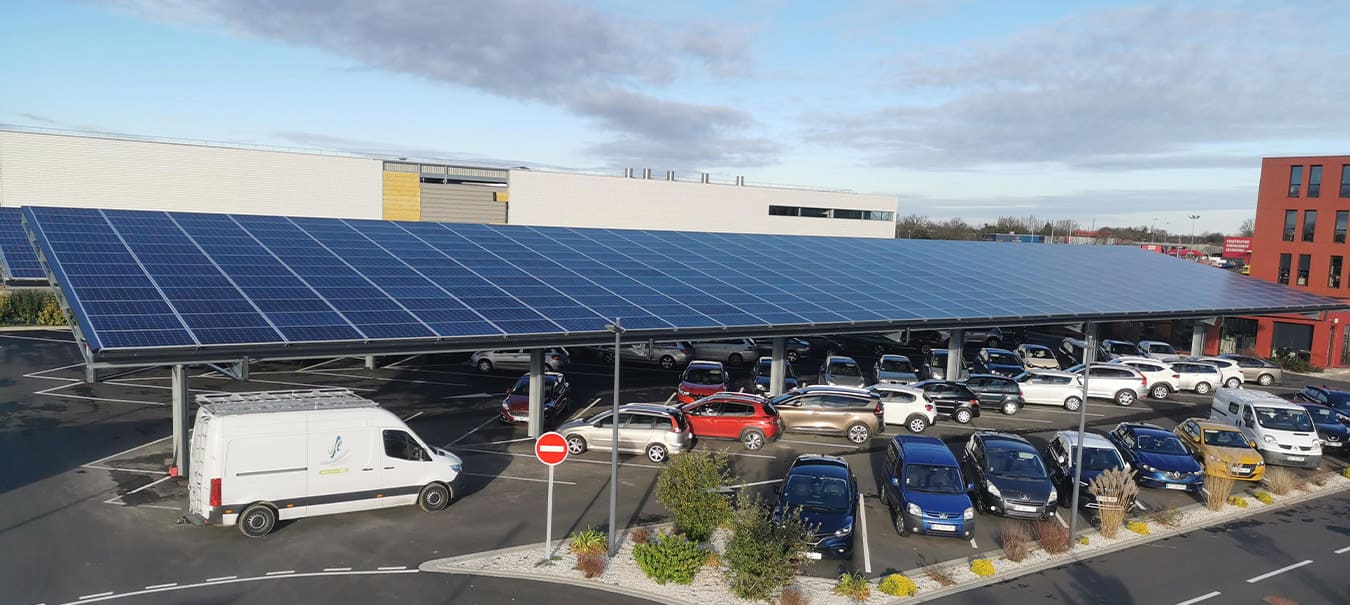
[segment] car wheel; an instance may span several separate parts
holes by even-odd
[[[846,430],[847,439],[854,444],[859,444],[866,443],[871,437],[871,430],[865,425],[860,423],[856,423],[849,426]]]
[[[1240,387],[1242,383],[1240,379],[1235,377],[1229,379],[1225,382],[1225,386],[1231,389],[1235,389]]]
[[[672,369],[675,367],[676,363],[674,358],[668,355],[660,357],[659,364],[663,369]]]
[[[1081,408],[1082,402],[1081,398],[1074,396],[1069,396],[1064,402],[1064,408],[1069,411],[1077,411]]]
[[[1195,393],[1201,395],[1205,395],[1211,392],[1212,388],[1210,384],[1202,382],[1195,385],[1194,389]]]
[[[973,415],[970,409],[966,408],[960,408],[954,412],[954,420],[961,424],[967,424],[971,422]]]
[[[998,348],[1001,344],[1000,338],[994,337],[989,337],[986,341],[986,347],[991,348]]]
[[[603,363],[608,364],[613,364],[614,360],[614,356],[613,352],[605,352],[601,355]]]
[[[442,510],[446,508],[450,502],[451,496],[450,490],[444,485],[439,483],[431,483],[423,487],[418,498],[418,503],[419,507],[428,512],[434,512]]]
[[[1165,384],[1157,384],[1150,389],[1150,396],[1155,399],[1166,399],[1170,396],[1171,390],[1169,386]]]
[[[749,430],[742,434],[740,440],[745,448],[751,451],[758,450],[764,447],[766,440],[764,434],[758,430]]]
[[[480,372],[487,373],[492,371],[493,365],[491,361],[485,358],[486,359],[480,359],[477,363],[477,367]]]
[[[1274,379],[1272,374],[1262,374],[1257,378],[1257,383],[1262,386],[1268,386],[1273,383]]]
[[[875,357],[880,357],[886,353],[885,347],[881,345],[875,345],[873,348],[873,353]]]
[[[1007,401],[1003,403],[1002,409],[1002,413],[1006,415],[1014,415],[1018,411],[1019,407],[1015,401]]]
[[[259,538],[265,536],[273,530],[277,521],[277,512],[269,506],[264,504],[253,504],[245,509],[238,518],[237,523],[242,533],[250,538]]]
[[[729,356],[728,361],[730,365],[735,366],[741,366],[743,363],[743,358],[739,353],[734,353]]]
[[[897,511],[893,511],[894,515],[894,526],[898,535],[905,538],[910,533],[905,523],[905,520],[902,512]]]
[[[925,355],[928,355],[932,350],[932,344],[925,343],[920,345],[920,352]]]
[[[795,351],[787,351],[786,354],[786,359],[791,363],[796,363],[799,359],[799,354]]]
[[[587,449],[587,444],[584,438],[577,435],[574,435],[567,437],[567,441],[569,454],[583,454]]]
[[[652,462],[657,463],[661,463],[666,461],[668,454],[667,448],[663,445],[659,444],[650,444],[646,450],[646,457]]]
[[[926,418],[922,416],[916,415],[909,418],[906,422],[906,426],[909,431],[913,433],[922,433],[928,426],[928,422]]]
[[[1128,390],[1121,390],[1115,395],[1114,399],[1117,404],[1121,406],[1129,406],[1133,404],[1137,397],[1134,391]]]

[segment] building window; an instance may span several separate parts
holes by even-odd
[[[770,205],[769,208],[768,214],[772,216],[798,216],[800,208],[786,206]]]
[[[1283,240],[1291,242],[1295,240],[1295,232],[1297,221],[1297,210],[1286,210],[1285,213],[1284,229],[1283,234]]]
[[[1280,255],[1279,266],[1278,283],[1287,285],[1289,282],[1289,277],[1291,266],[1291,254],[1285,253]]]
[[[1295,198],[1300,196],[1300,190],[1302,182],[1302,165],[1291,166],[1290,172],[1288,197]]]
[[[1304,217],[1302,239],[1303,242],[1313,242],[1314,238],[1317,214],[1317,210],[1305,210]]]
[[[1331,256],[1328,277],[1328,288],[1339,288],[1341,281],[1341,273],[1343,261],[1343,256]]]
[[[1313,165],[1309,167],[1309,179],[1307,193],[1307,197],[1314,198],[1320,197],[1320,187],[1323,169],[1322,165]]]
[[[1333,238],[1335,243],[1345,243],[1346,241],[1347,219],[1350,212],[1342,210],[1336,212],[1336,217],[1335,230]]]
[[[833,212],[833,218],[840,219],[852,219],[859,220],[863,219],[863,211],[850,209],[835,209]]]
[[[1308,285],[1310,269],[1311,255],[1301,254],[1298,261],[1298,272],[1295,285],[1304,286]]]
[[[866,216],[864,217],[868,220],[881,221],[893,221],[893,212],[889,211],[865,211]]]
[[[1350,165],[1343,165],[1341,173],[1340,197],[1346,198],[1350,198]]]
[[[829,218],[830,214],[830,209],[824,208],[802,207],[800,209],[799,216],[806,217],[825,218]]]

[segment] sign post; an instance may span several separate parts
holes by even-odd
[[[556,432],[549,432],[541,435],[537,438],[535,446],[535,454],[539,461],[548,466],[548,482],[546,502],[546,530],[545,559],[551,557],[553,492],[554,482],[554,467],[566,459],[568,452],[566,440],[562,435]]]

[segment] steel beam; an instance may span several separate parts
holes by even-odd
[[[962,330],[958,329],[949,330],[948,347],[948,354],[946,372],[946,380],[953,381],[961,380],[960,372],[963,361],[963,355],[964,335]]]
[[[528,427],[527,436],[534,438],[542,434],[543,420],[544,383],[544,349],[539,349],[530,349]]]
[[[771,397],[779,395],[783,393],[785,389],[786,369],[786,360],[785,349],[786,339],[783,337],[774,337],[772,341],[772,356],[769,394]],[[756,368],[758,361],[756,360]]]
[[[173,464],[179,477],[187,477],[189,472],[189,442],[192,419],[190,413],[190,390],[187,366],[179,364],[171,367],[171,385],[173,433],[172,439],[173,451]]]

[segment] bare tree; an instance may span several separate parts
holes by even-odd
[[[1243,237],[1251,237],[1254,235],[1255,223],[1254,218],[1249,217],[1243,221],[1239,229],[1239,235]]]
[[[932,223],[926,216],[915,213],[900,218],[896,223],[895,238],[914,239],[932,239]]]

